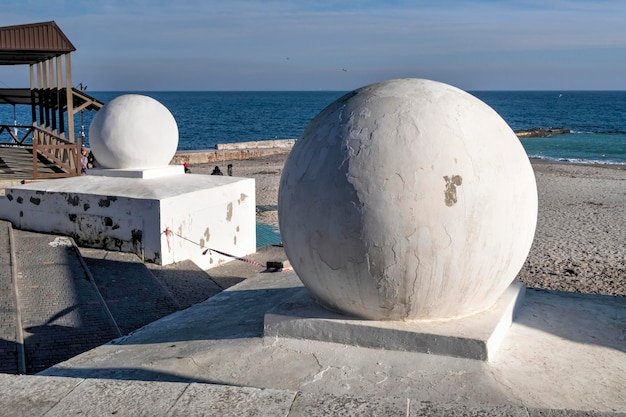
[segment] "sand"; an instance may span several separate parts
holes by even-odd
[[[529,287],[585,293],[626,296],[626,166],[592,165],[554,163],[532,160],[538,187],[539,202],[538,221],[534,242],[528,257],[517,277]],[[280,177],[287,153],[252,159],[229,161],[233,166],[233,176],[256,178],[256,204],[264,209],[258,213],[258,221],[278,226],[278,217],[276,207]],[[210,174],[215,164],[191,164],[192,173]],[[226,174],[226,163],[219,167]]]

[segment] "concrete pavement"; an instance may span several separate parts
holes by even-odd
[[[444,416],[589,416],[626,415],[626,307],[624,298],[554,292],[529,289],[523,306],[494,361],[488,362],[409,352],[389,351],[322,342],[264,337],[264,313],[276,306],[303,295],[304,288],[294,272],[267,273],[245,262],[230,262],[214,274],[214,282],[239,283],[202,302],[167,316],[131,333],[32,376],[0,375],[0,409],[8,415],[222,415],[313,416],[317,415]],[[273,252],[263,254],[267,260],[280,257],[279,248],[273,248]],[[115,263],[115,253],[100,255]],[[176,273],[169,278],[176,285]]]
[[[538,417],[595,416],[600,417],[621,415],[614,413],[540,409],[517,405],[486,405],[476,406],[457,403],[438,403],[411,398],[402,398],[322,395],[289,390],[263,389],[212,384],[172,382],[150,382],[140,381],[22,376],[0,376],[0,403],[5,411],[10,410],[10,415],[16,417],[88,415],[93,416],[246,416],[281,416],[290,417],[341,416],[403,416],[410,417],[429,416]]]
[[[363,410],[384,406],[395,412],[372,412],[371,415],[417,415],[428,404],[435,415],[507,415],[517,412],[533,414],[537,410],[577,410],[589,413],[626,413],[626,346],[625,339],[626,307],[622,298],[529,290],[523,306],[494,361],[488,362],[416,353],[362,348],[334,343],[263,337],[263,317],[267,310],[306,291],[294,273],[284,273],[258,273],[202,303],[173,314],[106,345],[101,346],[42,372],[42,376],[131,381],[187,382],[215,385],[295,392],[299,396],[319,398],[322,404],[356,398],[368,405]],[[334,413],[320,415],[345,415],[338,404]],[[437,407],[449,407],[448,411],[438,414]]]

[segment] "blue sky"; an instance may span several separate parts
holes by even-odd
[[[124,0],[73,0],[2,0],[0,26],[54,20],[78,49],[72,55],[73,84],[81,82],[94,91],[198,90],[349,90],[383,80],[406,77],[426,78],[448,83],[466,90],[626,90],[626,0],[415,0],[411,1],[337,0],[178,0],[174,1]],[[0,87],[22,87],[28,85],[28,67],[0,67]]]

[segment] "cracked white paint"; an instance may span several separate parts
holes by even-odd
[[[347,94],[326,108],[311,122],[295,145],[284,167],[279,190],[279,221],[286,253],[303,283],[327,307],[349,314],[379,320],[444,319],[469,315],[489,308],[510,284],[523,264],[533,240],[537,213],[537,194],[533,171],[523,148],[512,130],[493,109],[474,97],[454,87],[429,80],[403,79],[371,85]]]
[[[256,233],[254,179],[188,174],[182,173],[164,178],[145,179],[97,176],[90,175],[23,184],[6,190],[8,205],[7,213],[16,228],[71,236],[79,246],[135,253],[146,261],[165,265],[190,259],[204,270],[234,259],[214,252],[204,255],[204,249],[209,248],[236,256],[243,256],[256,252]],[[250,196],[236,205],[243,193]],[[226,220],[226,211],[230,212],[231,221]]]
[[[54,247],[60,247],[58,246],[65,247],[72,247],[73,245],[72,241],[68,238],[64,237],[56,237],[53,241],[48,243],[49,246]]]

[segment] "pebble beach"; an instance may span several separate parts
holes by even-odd
[[[572,292],[599,294],[626,297],[626,165],[594,165],[555,163],[531,159],[537,183],[539,200],[538,221],[534,241],[528,257],[517,277],[529,287]],[[257,213],[259,222],[278,226],[277,204],[278,190],[283,167],[288,156],[287,152],[254,158],[228,161],[233,167],[233,176],[254,178],[256,185],[256,204],[266,209]],[[191,173],[209,174],[217,164],[225,174],[228,168],[225,163],[190,164]]]

